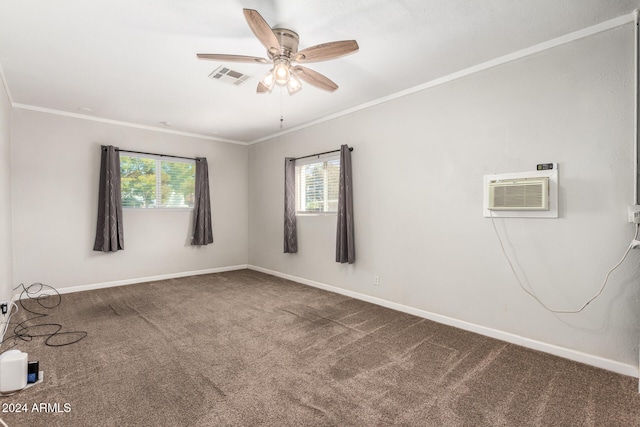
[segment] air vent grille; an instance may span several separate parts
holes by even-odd
[[[489,182],[489,210],[549,210],[549,177],[539,177],[537,178],[530,178],[507,180],[498,180]]]
[[[246,82],[251,76],[236,71],[224,66],[220,66],[209,74],[209,77],[213,79],[239,86]]]

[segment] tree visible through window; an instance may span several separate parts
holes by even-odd
[[[338,156],[332,156],[331,157],[296,165],[296,212],[301,213],[337,212],[340,162]]]
[[[126,207],[141,208],[193,208],[195,185],[195,162],[187,160],[174,160],[170,161],[148,157],[132,155],[120,155],[122,206]]]

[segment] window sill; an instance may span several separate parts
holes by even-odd
[[[305,212],[303,213],[296,213],[296,216],[305,217],[324,216],[336,216],[338,212]]]
[[[162,211],[192,211],[195,209],[193,208],[172,208],[152,207],[148,208],[136,207],[123,207],[123,210],[132,211],[157,211],[155,212]]]

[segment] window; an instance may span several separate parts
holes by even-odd
[[[337,213],[340,163],[339,154],[321,159],[307,159],[300,161],[296,161],[296,213]]]
[[[137,154],[125,155],[120,154],[122,206],[130,208],[193,208],[195,188],[195,161],[177,159],[167,160],[161,157],[135,155]]]

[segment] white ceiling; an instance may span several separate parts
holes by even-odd
[[[356,107],[504,55],[630,13],[640,5],[638,0],[253,0],[0,0],[0,67],[12,102],[16,107],[33,108],[206,136],[215,139],[249,143]],[[271,67],[264,64],[226,63],[230,68],[255,77],[239,87],[212,80],[208,76],[220,63],[196,59],[196,53],[224,53],[266,57],[266,53],[244,20],[242,8],[256,9],[272,27],[285,27],[300,34],[300,49],[328,41],[357,39],[360,52],[330,61],[304,64],[328,76],[341,87],[331,94],[304,83],[304,89],[292,97],[276,89],[272,94],[259,95],[254,92],[259,78]],[[285,119],[280,129],[281,110]]]

